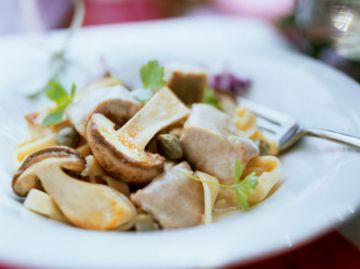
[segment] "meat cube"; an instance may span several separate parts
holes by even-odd
[[[189,104],[201,102],[203,98],[205,88],[207,85],[207,74],[200,69],[192,66],[184,65],[177,65],[173,64],[165,67],[165,71],[167,83],[167,85],[178,97],[181,100],[186,104],[189,105]]]
[[[151,213],[163,228],[178,228],[194,226],[202,223],[204,208],[204,197],[202,184],[186,176],[186,174],[179,172],[181,171],[192,175],[193,173],[188,163],[184,162],[166,169],[164,173],[152,181],[149,185],[133,194],[132,193],[131,200],[145,211]]]
[[[203,104],[194,104],[190,116],[186,122],[180,138],[182,147],[187,161],[196,169],[217,177],[221,183],[228,184],[234,183],[234,163],[237,158],[244,166],[251,159],[258,155],[259,151],[257,145],[245,136],[242,132],[237,129],[230,116],[216,109],[209,105]]]

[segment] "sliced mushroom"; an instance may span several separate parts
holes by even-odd
[[[86,143],[82,145],[76,149],[84,158],[90,155],[91,154],[91,150],[88,144]]]
[[[90,91],[86,94],[82,94],[81,97],[68,108],[66,113],[69,120],[75,127],[79,134],[85,138],[86,138],[86,126],[91,117],[95,113],[99,113],[104,115],[114,122],[118,126],[122,126],[127,121],[140,109],[142,105],[132,98],[129,91],[122,86],[118,85],[117,86],[105,87]]]
[[[82,228],[98,230],[108,230],[115,229],[133,220],[136,215],[136,210],[130,201],[122,194],[105,185],[94,184],[78,180],[73,175],[81,173],[85,166],[84,158],[80,154],[68,147],[53,147],[35,153],[31,155],[26,159],[13,178],[13,189],[15,193],[21,196],[25,196],[35,184],[37,178],[40,180],[45,190],[54,200],[57,205],[69,221],[74,225]]]
[[[85,165],[84,159],[74,150],[70,148],[61,146],[55,146],[39,150],[29,155],[24,161],[18,170],[15,174],[13,178],[12,185],[13,191],[18,195],[23,197],[26,196],[31,189],[36,187],[38,178],[33,173],[29,173],[29,168],[36,164],[37,164],[50,157],[65,158],[74,157],[75,160],[77,160],[77,166],[70,166],[69,169],[74,170],[76,169],[79,173],[83,170]],[[61,166],[64,168],[69,168],[67,167]]]
[[[161,88],[144,107],[119,130],[115,131],[113,122],[100,114],[94,114],[88,124],[87,133],[88,142],[94,155],[104,170],[115,177],[119,177],[130,183],[147,183],[162,172],[165,158],[159,155],[145,151],[145,149],[150,140],[162,129],[183,119],[189,115],[189,109],[167,88]]]
[[[95,183],[100,183],[97,181],[101,181],[103,182],[110,187],[122,193],[128,197],[129,197],[130,193],[129,185],[120,179],[116,179],[108,175],[97,162],[93,155],[89,155],[85,158],[86,162],[86,166],[84,170],[82,171],[81,176],[89,178],[90,182]]]

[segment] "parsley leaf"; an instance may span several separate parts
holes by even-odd
[[[66,108],[72,103],[76,92],[76,87],[74,83],[71,88],[70,94],[66,91],[64,87],[58,82],[52,79],[47,86],[46,95],[48,98],[56,104],[56,106],[50,113],[46,115],[42,122],[43,125],[48,126],[53,125],[59,123],[63,119]]]
[[[51,80],[47,86],[46,95],[49,99],[53,101],[58,105],[64,104],[65,103],[69,101],[70,98],[71,100],[71,96],[69,96],[67,92],[61,84],[55,80]]]
[[[235,162],[235,170],[234,168],[235,172],[234,177],[236,183],[238,183],[240,180],[241,175],[242,175],[244,170],[244,166],[241,164],[240,160],[236,159]]]
[[[253,172],[246,177],[241,181],[238,183],[233,185],[233,187],[236,193],[237,207],[243,210],[248,210],[249,208],[248,198],[256,187],[258,183],[258,176]]]
[[[74,4],[73,15],[68,29],[61,49],[52,53],[49,60],[49,68],[50,72],[49,74],[48,81],[61,77],[64,73],[71,62],[69,60],[67,56],[69,46],[73,37],[78,30],[82,25],[84,20],[85,14],[85,4],[83,0],[74,0],[73,3]],[[27,95],[28,99],[35,99],[39,97],[46,92],[47,88],[47,82],[43,86],[42,84],[41,88]]]
[[[236,198],[237,206],[239,209],[245,210],[245,211],[249,209],[248,195],[240,189],[234,189],[236,194]]]
[[[216,185],[222,188],[227,189],[231,189],[235,191],[236,197],[237,207],[242,210],[249,210],[249,197],[258,184],[258,177],[255,172],[251,173],[242,180],[240,180],[242,173],[243,175],[244,167],[239,160],[235,160],[235,176],[234,174],[235,184],[222,184],[214,182],[201,179],[193,175],[180,170],[179,172],[194,180],[204,183]]]
[[[158,61],[154,60],[152,60],[147,63],[141,67],[140,71],[141,79],[145,88],[156,89],[163,87],[166,83],[164,79],[164,68],[160,65]]]
[[[43,119],[43,125],[48,126],[55,124],[60,122],[63,118],[64,111],[62,110],[59,110],[51,112]]]
[[[217,97],[216,97],[214,89],[207,87],[205,89],[203,98],[203,102],[213,106],[218,109],[220,110],[224,110],[223,109]]]

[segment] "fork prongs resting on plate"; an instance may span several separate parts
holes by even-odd
[[[270,108],[258,104],[243,98],[239,97],[237,100],[240,105],[246,107],[254,113],[257,117],[257,127],[271,136],[275,138],[279,139],[287,133],[289,129],[294,129],[294,126],[297,126],[297,122],[293,119],[285,114],[279,112]]]

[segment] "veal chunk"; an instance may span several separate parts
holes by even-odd
[[[167,82],[167,86],[177,95],[179,99],[187,105],[194,103],[198,103],[202,101],[208,78],[206,73],[198,67],[189,65],[181,64],[170,64],[165,67],[165,78]]]
[[[235,126],[230,117],[226,114],[206,104],[197,104],[193,106],[190,116],[185,124],[180,138],[186,159],[198,170],[205,172],[218,178],[221,183],[229,184],[233,183],[234,173],[234,163],[237,158],[242,164],[246,165],[249,160],[258,155],[259,151],[257,145],[241,133]]]
[[[193,173],[188,163],[184,162],[167,169],[165,172],[153,181],[146,187],[138,191],[131,196],[131,200],[145,211],[150,212],[163,228],[178,228],[198,225],[202,223],[204,208],[204,200],[202,184],[188,177],[179,171],[180,170],[192,175]]]

